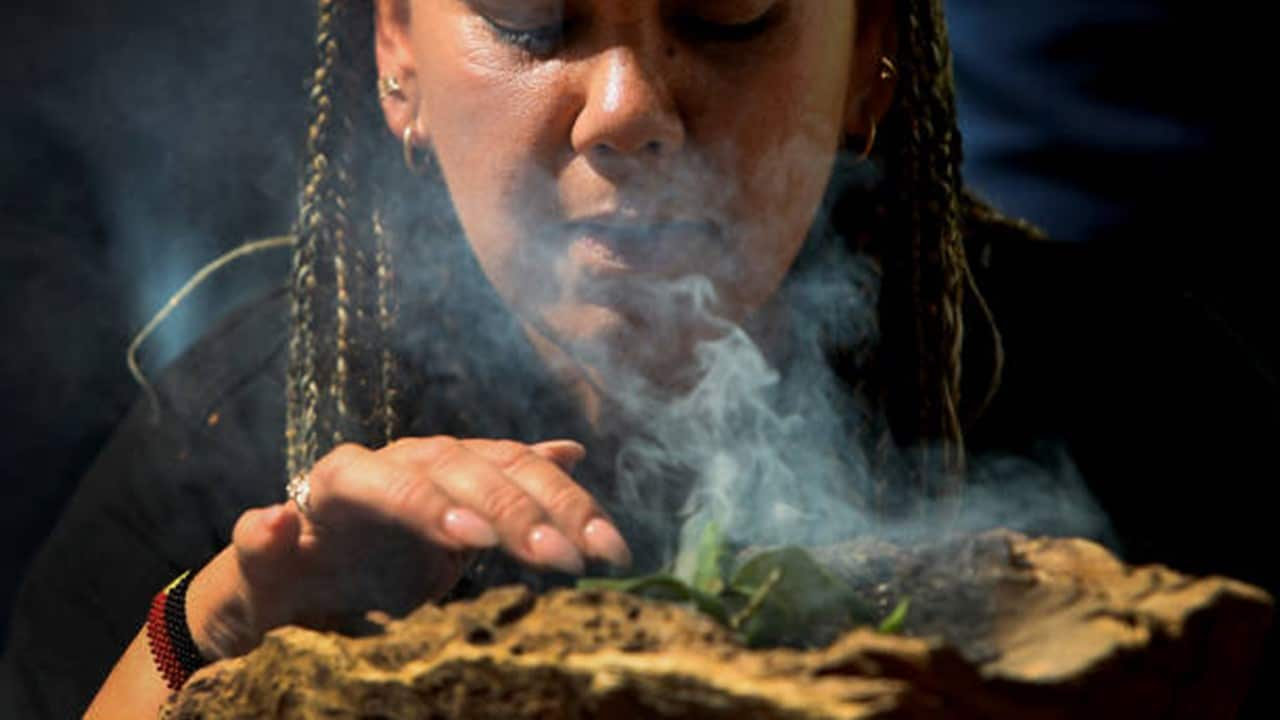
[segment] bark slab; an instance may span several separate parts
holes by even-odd
[[[1128,567],[1095,543],[1072,539],[1033,539],[1005,531],[909,550],[869,540],[823,550],[819,560],[885,608],[905,595],[913,599],[907,636],[888,636],[856,628],[819,650],[747,650],[716,623],[682,607],[606,592],[554,591],[538,598],[522,588],[495,589],[474,601],[441,607],[425,606],[404,620],[387,621],[379,634],[358,639],[288,627],[271,633],[256,652],[200,671],[164,710],[167,719],[226,718],[726,718],[841,718],[1231,718],[1245,695],[1272,617],[1273,601],[1263,590],[1226,578],[1190,578],[1160,566]]]

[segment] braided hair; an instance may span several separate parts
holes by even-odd
[[[394,143],[387,142],[374,87],[373,15],[369,4],[352,0],[318,0],[317,64],[311,80],[310,113],[292,278],[292,329],[287,388],[287,456],[290,476],[306,469],[336,444],[349,441],[378,446],[407,431],[402,425],[396,354],[392,350],[398,314],[393,270],[415,244],[394,240],[423,232],[424,225],[393,221],[403,210],[391,183],[442,182],[433,167],[426,178],[413,178],[404,168]],[[872,202],[836,202],[831,222],[841,237],[852,238],[874,227],[871,251],[884,269],[879,311],[878,394],[885,407],[895,445],[925,448],[916,476],[925,495],[957,495],[964,471],[963,419],[985,403],[998,385],[1000,361],[999,335],[973,282],[965,251],[966,232],[1004,220],[965,193],[960,173],[961,145],[956,120],[950,49],[940,0],[900,0],[896,4],[900,72],[897,97],[883,124],[875,156],[885,176]],[[975,381],[962,376],[968,358],[976,358]],[[965,347],[968,336],[983,337],[986,348]],[[962,385],[976,389],[972,398],[962,397]],[[986,332],[970,333],[974,317]]]
[[[881,301],[881,329],[885,367],[904,368],[897,377],[888,378],[886,391],[893,394],[886,404],[898,443],[923,446],[938,457],[926,459],[919,477],[926,495],[956,495],[963,470],[963,438],[960,417],[966,279],[970,277],[962,232],[961,203],[961,139],[957,128],[951,54],[940,0],[911,0],[897,3],[900,75],[895,104],[885,120],[884,144],[886,177],[881,194],[884,222],[878,233],[881,242],[875,253],[884,265],[884,284]]]
[[[368,88],[372,74],[372,18],[367,4],[337,0],[320,0],[318,9],[317,62],[311,81],[310,112],[291,281],[292,328],[287,386],[286,458],[290,477],[310,467],[321,455],[342,442],[382,443],[397,435],[395,368],[389,345],[395,312],[391,281],[391,251],[384,236],[381,213],[372,204],[376,159],[364,152],[371,129],[368,118],[375,111]]]

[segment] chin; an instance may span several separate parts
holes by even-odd
[[[639,327],[637,321],[619,309],[607,306],[582,304],[559,307],[543,314],[546,325],[560,344],[570,348],[585,347],[602,347],[612,345],[635,333]]]
[[[566,350],[577,364],[595,370],[600,377],[621,380],[626,376],[646,379],[662,386],[671,380],[670,374],[686,366],[693,357],[683,338],[660,332],[641,316],[616,307],[590,304],[565,307],[543,317],[557,345]]]

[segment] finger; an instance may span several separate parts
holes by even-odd
[[[579,443],[569,440],[555,440],[534,444],[529,447],[532,451],[559,465],[566,473],[571,473],[578,464],[585,458],[587,453],[586,448]]]
[[[249,510],[242,514],[235,525],[232,535],[233,543],[242,554],[255,556],[277,554],[290,550],[297,538],[297,521],[287,504],[279,504],[268,507]]]
[[[288,504],[279,504],[274,506],[246,511],[238,520],[233,530],[232,541],[241,562],[241,566],[246,574],[258,579],[262,576],[276,576],[280,567],[291,557],[297,548],[301,529],[301,521],[296,510]]]
[[[454,507],[469,509],[491,524],[508,552],[526,564],[555,568],[572,573],[581,573],[584,567],[583,555],[556,525],[546,509],[504,470],[494,458],[497,441],[462,441],[452,438],[425,438],[397,443],[381,452],[384,457],[405,469],[404,474],[417,480],[405,487],[409,494],[403,501],[411,505],[418,501],[412,495],[430,489],[452,499]],[[568,479],[554,464],[539,457],[521,443],[501,443],[511,448],[510,452],[533,458]]]
[[[532,496],[545,510],[557,528],[585,554],[625,568],[631,564],[631,554],[621,535],[594,498],[569,476],[562,465],[547,458],[548,453],[566,460],[580,461],[585,455],[585,448],[571,441],[555,441],[532,446],[507,441],[467,440],[467,446],[495,463],[509,478]]]
[[[500,544],[501,538],[491,524],[475,512],[466,507],[456,507],[446,511],[443,520],[443,524],[447,533],[463,542],[467,545],[478,548],[494,547]]]
[[[462,551],[495,546],[499,536],[484,519],[440,490],[422,477],[422,473],[392,459],[391,452],[403,444],[398,444],[378,453],[353,445],[340,446],[320,461],[311,471],[311,515],[317,525],[357,528],[371,519],[405,527],[437,546],[450,551]]]

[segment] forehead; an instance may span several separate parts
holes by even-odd
[[[785,10],[790,14],[805,18],[828,19],[845,15],[856,5],[852,0],[418,0],[412,4],[413,9],[467,10],[480,14],[496,13],[537,15],[588,16],[594,19],[614,19],[624,21],[633,21],[649,17],[686,13],[730,17],[742,20],[754,19],[770,11]],[[411,0],[399,0],[408,7]]]

